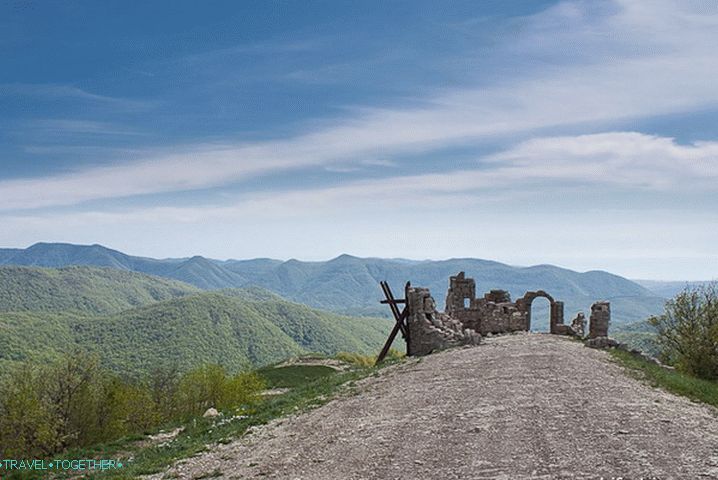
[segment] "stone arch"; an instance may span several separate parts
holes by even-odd
[[[550,324],[549,329],[550,333],[555,334],[559,333],[560,327],[557,325],[562,325],[564,320],[564,313],[563,302],[557,301],[549,294],[542,290],[526,292],[522,298],[518,299],[516,303],[519,310],[524,313],[526,321],[525,328],[526,332],[530,330],[531,322],[531,309],[532,303],[536,298],[541,297],[548,299],[550,306]]]

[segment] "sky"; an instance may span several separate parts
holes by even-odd
[[[10,0],[0,3],[0,247],[23,248],[40,241],[100,244],[142,256],[326,260],[343,253],[360,256],[435,259],[477,257],[518,265],[553,264],[581,271],[600,269],[633,278],[668,280],[718,279],[718,0],[648,1],[337,1],[82,1],[44,2]]]

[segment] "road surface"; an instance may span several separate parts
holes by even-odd
[[[655,478],[718,479],[718,410],[657,389],[629,376],[606,352],[589,349],[576,341],[545,334],[519,334],[489,338],[480,346],[443,352],[385,369],[381,375],[359,382],[356,394],[344,396],[310,412],[284,419],[244,438],[179,463],[156,477],[195,478],[213,472],[227,478],[269,478],[317,480],[388,479],[454,479]]]

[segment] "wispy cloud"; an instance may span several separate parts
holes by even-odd
[[[510,40],[518,44],[541,45],[538,39],[546,39],[545,52],[553,52],[552,38],[568,35],[578,44],[586,46],[586,60],[576,65],[560,65],[532,72],[531,78],[517,76],[492,86],[437,92],[403,108],[365,108],[351,111],[347,118],[321,123],[304,133],[282,140],[252,143],[200,144],[166,149],[164,153],[148,153],[143,160],[49,177],[0,182],[3,209],[39,208],[74,204],[90,200],[214,187],[239,182],[262,175],[314,167],[351,169],[364,159],[380,157],[390,160],[395,156],[420,152],[424,154],[449,147],[480,144],[484,140],[551,127],[610,124],[618,120],[646,117],[718,105],[718,58],[712,48],[718,41],[718,12],[712,10],[696,13],[681,3],[661,2],[649,12],[632,2],[618,1],[596,18],[584,15],[589,3],[564,3],[525,21],[524,35]],[[615,135],[608,137],[585,136],[577,139],[559,138],[517,147],[503,155],[503,168],[422,176],[430,186],[478,185],[518,177],[538,163],[529,153],[543,151],[543,160],[563,154],[561,149],[574,147],[592,151],[591,161],[602,157],[601,145],[612,141],[624,147],[632,142],[646,149],[672,149],[690,156],[716,148],[711,144],[682,147],[667,139]],[[589,165],[587,156],[581,162],[556,167],[553,175],[563,172],[591,175],[612,167],[605,164]],[[643,184],[652,188],[673,180],[658,175],[673,175],[659,168],[648,174]],[[594,39],[597,31],[600,37],[624,39],[611,44],[611,55]],[[628,173],[644,168],[627,168],[612,178],[633,182]],[[416,181],[417,177],[391,180],[396,189]],[[94,96],[78,89],[63,86],[62,93]],[[636,158],[636,150],[624,155],[613,155],[614,161]],[[714,166],[706,156],[694,171]],[[589,62],[592,50],[601,54]],[[667,33],[656,40],[655,30]]]
[[[40,97],[52,99],[62,98],[78,100],[131,110],[143,109],[148,107],[151,103],[143,100],[114,97],[93,93],[73,85],[55,84],[13,83],[0,84],[0,97],[5,96],[15,96],[22,95]]]
[[[86,120],[70,119],[37,119],[26,122],[24,126],[24,130],[28,129],[38,131],[44,135],[53,134],[78,134],[101,135],[118,135],[122,136],[147,135],[147,133],[136,129],[108,122]]]
[[[328,40],[323,38],[306,38],[301,40],[279,41],[269,41],[240,44],[222,48],[193,53],[180,57],[178,61],[192,64],[208,62],[214,62],[238,56],[263,56],[283,54],[297,54],[311,52],[315,51],[323,47],[327,44]]]
[[[580,193],[582,189],[595,187],[610,192],[652,192],[659,195],[686,191],[697,194],[718,191],[718,142],[698,142],[688,145],[679,145],[674,139],[631,132],[611,132],[589,135],[533,138],[507,150],[477,159],[475,168],[438,173],[392,176],[346,182],[338,185],[254,192],[230,197],[226,205],[210,205],[199,207],[150,208],[142,211],[151,212],[159,219],[163,216],[180,221],[195,221],[201,218],[229,219],[260,212],[268,218],[315,216],[324,212],[343,212],[350,206],[368,211],[379,209],[388,202],[438,210],[455,205],[507,204],[532,196],[538,191],[549,190],[553,192]],[[112,178],[122,184],[128,179],[113,168],[95,169],[96,179],[82,178],[84,182],[104,187]],[[57,185],[40,186],[44,198],[52,187],[52,194],[72,193],[72,187],[81,187],[71,177],[59,190]],[[150,162],[140,179],[147,182],[156,182],[163,169]],[[134,181],[127,184],[127,191],[144,189],[142,182]],[[180,180],[172,177],[170,172],[168,181],[173,185]],[[196,178],[198,183],[207,182],[212,178]],[[11,210],[14,206],[12,196],[8,196]]]
[[[473,205],[510,202],[546,189],[556,192],[578,192],[587,187],[595,187],[614,192],[618,189],[627,192],[645,191],[660,194],[680,192],[718,192],[718,142],[699,142],[689,145],[678,145],[674,139],[631,132],[612,132],[589,135],[539,138],[523,142],[513,148],[477,160],[477,168],[440,173],[409,175],[349,182],[336,186],[280,192],[254,194],[244,197],[240,203],[232,207],[210,208],[205,213],[213,211],[220,216],[257,211],[280,216],[291,211],[293,216],[314,215],[321,211],[346,209],[347,205],[366,206],[368,211],[388,202],[438,209],[456,204]]]

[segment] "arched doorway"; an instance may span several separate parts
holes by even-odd
[[[530,319],[529,330],[533,332],[548,333],[550,332],[550,319],[551,303],[549,299],[543,296],[539,296],[532,300],[529,306],[529,315]]]
[[[542,290],[536,291],[528,291],[522,298],[517,300],[517,305],[520,311],[524,312],[526,317],[526,324],[525,329],[528,331],[532,330],[532,305],[535,299],[539,297],[546,298],[549,303],[548,307],[549,311],[549,319],[547,331],[551,333],[557,333],[557,325],[563,324],[563,302],[555,301],[552,296]]]

